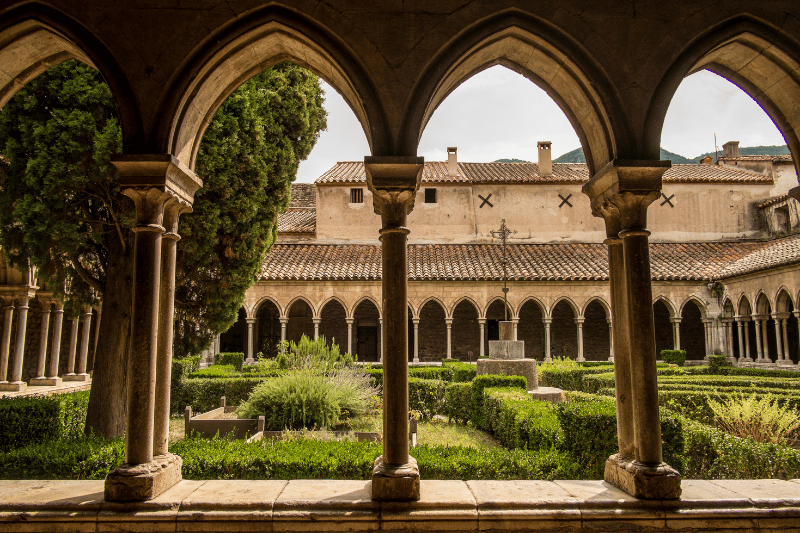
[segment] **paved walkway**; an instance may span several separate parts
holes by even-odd
[[[14,392],[0,392],[0,398],[17,397],[25,397],[38,395],[41,396],[47,396],[55,394],[61,394],[79,391],[90,390],[91,386],[91,380],[84,382],[64,382],[60,385],[54,386],[28,386],[24,391]]]
[[[688,532],[711,531],[800,531],[800,481],[763,480],[683,481],[683,498],[675,501],[638,501],[602,481],[421,481],[421,501],[404,503],[378,503],[370,500],[370,481],[290,480],[249,481],[245,480],[183,481],[155,500],[141,503],[112,503],[103,501],[103,481],[0,481],[0,532],[69,531],[289,531],[296,532],[404,530],[411,531],[594,531],[653,531]]]

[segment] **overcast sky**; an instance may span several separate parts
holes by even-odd
[[[563,113],[551,98],[534,84],[520,75],[500,66],[495,66],[469,79],[456,89],[437,109],[424,131],[418,152],[427,161],[446,161],[446,147],[458,146],[458,161],[489,162],[503,158],[537,161],[536,142],[550,140],[554,158],[581,146],[577,136]],[[703,71],[686,78],[677,91],[666,116],[661,145],[664,149],[690,158],[714,150],[714,133],[719,147],[729,140],[739,140],[740,146],[785,145],[783,137],[766,114],[748,95],[726,80],[710,72]],[[300,165],[297,182],[312,182],[339,161],[362,161],[369,151],[365,135],[353,112],[333,88],[325,84],[325,106],[328,111],[328,129],[321,136],[309,158]]]

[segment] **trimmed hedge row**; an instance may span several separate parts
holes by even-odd
[[[227,404],[234,406],[243,402],[247,399],[254,388],[266,378],[262,376],[260,377],[209,378],[188,379],[181,381],[171,395],[171,406],[172,412],[182,412],[187,405],[191,406],[194,412],[206,412],[219,406],[221,397],[226,396]]]
[[[90,391],[82,391],[43,397],[42,396],[7,398],[0,400],[0,451],[23,447],[31,443],[55,440],[71,440],[83,435]]]
[[[581,366],[570,368],[549,367],[546,365],[540,365],[537,369],[540,384],[565,390],[584,390],[584,380],[586,376],[596,374],[605,374],[613,370],[613,366],[608,364],[604,364],[589,367]]]
[[[124,439],[120,438],[109,440],[96,436],[87,437],[82,435],[74,440],[60,440],[31,443],[23,447],[0,454],[0,479],[103,479],[118,465],[125,462]]]
[[[518,388],[489,388],[484,390],[484,412],[490,429],[505,447],[538,450],[555,449],[563,440],[563,433],[558,418],[553,409],[553,403],[531,400],[527,392]]]

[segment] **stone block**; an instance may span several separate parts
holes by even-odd
[[[23,391],[27,388],[27,384],[24,382],[18,381],[20,382],[0,382],[0,391],[9,392],[18,392]]]
[[[58,386],[62,384],[62,378],[58,377],[52,378],[42,377],[37,378],[32,378],[29,383],[30,386]]]
[[[500,341],[489,341],[489,359],[506,360],[524,359],[524,341],[498,340]]]
[[[529,391],[530,398],[534,400],[547,401],[553,403],[559,403],[564,401],[564,397],[563,390],[552,387],[539,387]]]
[[[526,377],[528,390],[533,390],[538,388],[538,381],[536,367],[536,361],[532,359],[502,360],[483,359],[476,362],[477,375],[514,375]]]
[[[383,456],[381,455],[375,461],[372,478],[372,499],[379,501],[416,501],[420,499],[420,479],[419,470],[416,460],[409,456],[409,463],[398,467],[387,466],[383,464]]]
[[[671,500],[681,498],[681,476],[677,471],[665,463],[655,466],[647,466],[635,461],[622,459],[617,454],[610,456],[606,463],[604,480],[638,499],[653,500]]]
[[[166,454],[154,457],[151,462],[137,465],[132,465],[125,463],[119,466],[106,477],[104,492],[106,501],[143,501],[152,500],[181,481],[182,477],[181,473],[182,461],[178,455]]]
[[[68,374],[63,376],[63,381],[70,381],[83,382],[88,381],[90,377],[89,374],[84,373],[82,374]]]

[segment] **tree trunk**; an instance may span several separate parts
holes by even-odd
[[[107,437],[120,436],[124,434],[127,409],[127,362],[131,328],[133,247],[129,245],[125,251],[117,238],[111,237],[109,245],[109,255],[98,337],[95,353],[93,376],[85,430],[87,434],[93,430],[95,434]]]

